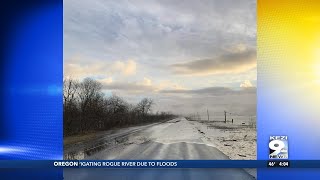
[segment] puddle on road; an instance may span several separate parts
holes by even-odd
[[[125,136],[119,137],[108,140],[102,141],[90,146],[90,147],[82,149],[75,151],[69,152],[64,154],[64,160],[79,160],[83,159],[105,149],[113,147],[118,144],[124,143],[125,142],[129,140],[129,136],[127,135]]]
[[[165,123],[176,123],[180,122],[180,120],[176,120],[174,121],[169,121]]]

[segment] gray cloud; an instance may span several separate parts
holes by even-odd
[[[161,91],[161,93],[178,94],[188,94],[205,95],[218,96],[237,95],[252,94],[256,94],[256,88],[252,87],[253,88],[242,88],[238,90],[230,89],[232,88],[220,87],[209,87],[207,88],[198,89],[192,90],[165,90]]]
[[[255,9],[256,1],[252,0],[232,1],[226,0],[222,1],[218,0],[204,0],[200,1],[188,0],[182,2],[178,0],[169,0],[160,1],[156,0],[114,1],[94,0],[90,1],[86,0],[66,0],[64,3],[64,36],[65,40],[66,56],[81,52],[83,54],[113,59],[125,59],[139,57],[140,60],[147,63],[152,59],[167,61],[181,57],[193,58],[200,57],[205,58],[224,51],[232,46],[243,43],[251,47],[255,47],[256,31],[256,13]]]
[[[133,82],[129,83],[113,82],[115,83],[105,83],[103,84],[103,88],[106,90],[118,90],[130,92],[140,92],[140,93],[153,91],[156,89],[153,86],[141,84]]]
[[[229,112],[232,112],[249,116],[256,115],[256,90],[255,88],[239,91],[223,90],[224,88],[217,90],[217,92],[208,89],[193,90],[185,91],[171,91],[171,93],[162,93],[164,98],[160,97],[156,99],[157,108],[161,110],[170,111],[177,113],[187,114],[199,112],[201,116],[206,114],[206,109],[209,109],[210,112],[218,112],[222,114],[225,110]],[[188,96],[190,97],[180,96],[184,94],[190,95]],[[171,98],[166,98],[168,96]],[[182,106],[178,106],[178,104]]]
[[[252,49],[248,49],[250,50],[246,50],[238,52],[233,52],[221,55],[221,56],[211,59],[205,59],[192,61],[184,63],[180,63],[171,65],[175,73],[182,74],[208,75],[208,74],[231,73],[237,73],[246,71],[256,67],[256,51]]]
[[[141,98],[146,97],[152,98],[155,103],[154,112],[159,111],[170,111],[174,113],[181,114],[186,114],[195,113],[199,112],[200,115],[206,115],[206,108],[212,113],[216,113],[217,112],[222,114],[225,110],[229,112],[232,112],[248,116],[254,116],[256,113],[256,89],[252,88],[240,90],[224,90],[224,88],[218,88],[217,93],[209,89],[211,88],[205,88],[197,90],[175,91],[167,91],[160,93],[152,93],[151,91],[147,91],[130,94],[120,94],[126,99],[132,99],[132,103],[138,102]],[[226,93],[220,91],[226,91]]]
[[[191,0],[120,0],[116,1],[98,0],[64,0],[64,64],[65,75],[80,77],[98,77],[103,78],[104,90],[114,90],[133,102],[144,96],[153,98],[156,103],[156,110],[172,111],[178,113],[187,113],[195,111],[199,108],[208,107],[219,111],[224,109],[251,113],[255,112],[255,93],[248,90],[235,90],[227,88],[202,88],[213,85],[239,87],[239,83],[249,79],[252,83],[256,79],[254,68],[256,63],[255,59],[247,57],[255,56],[256,38],[256,0],[203,0],[199,1]],[[241,53],[231,53],[239,45],[245,46],[248,50]],[[200,78],[189,76],[177,76],[176,74],[208,75]],[[145,77],[150,77],[152,83],[140,82]],[[167,90],[176,88],[180,86],[191,90]],[[212,80],[219,81],[219,84],[212,83]],[[242,74],[232,75],[241,70]],[[163,81],[173,81],[170,83],[160,83]],[[132,59],[135,63],[127,63]]]

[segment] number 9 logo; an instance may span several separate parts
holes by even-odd
[[[271,154],[269,155],[278,155],[285,146],[285,144],[280,140],[274,140],[269,143],[269,148],[273,150],[276,150]]]

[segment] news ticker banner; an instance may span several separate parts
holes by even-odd
[[[55,160],[0,160],[0,168],[268,168],[275,167],[298,168],[320,168],[320,160],[273,160],[275,161],[269,160]]]

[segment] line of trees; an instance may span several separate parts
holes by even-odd
[[[87,78],[82,81],[70,78],[64,80],[63,98],[64,122],[64,136],[68,136],[77,134],[81,134],[89,131],[106,130],[115,127],[121,127],[133,125],[167,120],[176,116],[172,114],[164,112],[153,114],[150,112],[154,103],[152,99],[146,98],[142,99],[138,104],[130,104],[121,97],[114,95],[110,97],[106,97],[102,91],[102,84],[94,79]]]

